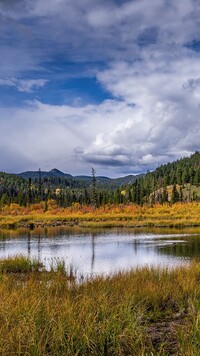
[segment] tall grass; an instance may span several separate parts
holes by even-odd
[[[44,268],[43,264],[36,259],[32,259],[32,260],[27,257],[20,255],[16,255],[15,257],[11,257],[6,259],[0,259],[0,273],[20,273],[37,272],[43,269]]]
[[[183,355],[199,355],[200,337],[199,327],[200,317],[200,267],[199,263],[194,263],[189,267],[180,267],[174,270],[159,270],[147,268],[107,277],[99,277],[79,283],[69,283],[66,274],[57,272],[43,272],[39,275],[31,272],[29,278],[23,280],[9,273],[0,273],[0,355],[125,355],[168,355],[172,354]]]

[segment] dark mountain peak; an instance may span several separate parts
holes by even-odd
[[[50,170],[49,173],[58,175],[63,176],[66,174],[56,168],[54,168]]]
[[[55,177],[59,178],[60,177],[67,178],[71,178],[73,177],[69,174],[66,174],[59,170],[55,168],[51,170],[47,172],[47,171],[39,171],[29,171],[23,172],[19,174],[18,175],[26,179],[31,178],[38,178],[40,174],[42,178]]]

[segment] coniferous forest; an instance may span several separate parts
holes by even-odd
[[[52,199],[61,207],[67,207],[71,206],[75,203],[82,205],[94,205],[98,207],[107,204],[121,204],[132,203],[142,205],[146,203],[153,204],[157,202],[161,203],[168,202],[172,204],[181,201],[200,201],[200,153],[196,152],[189,157],[185,157],[171,163],[164,164],[152,172],[148,172],[144,175],[124,177],[124,179],[111,179],[104,177],[98,177],[93,168],[91,176],[74,177],[65,174],[57,170],[52,170],[50,175],[38,170],[38,172],[27,172],[20,175],[4,173],[0,173],[0,207],[14,203],[24,206],[34,203],[42,202],[47,202]]]

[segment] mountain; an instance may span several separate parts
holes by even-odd
[[[68,174],[66,174],[55,168],[49,171],[26,171],[18,174],[18,176],[19,176],[25,179],[30,179],[28,178],[34,179],[38,179],[40,175],[41,178],[58,177],[73,178],[72,175]]]
[[[92,176],[83,175],[73,176],[70,174],[63,173],[63,172],[55,168],[49,171],[26,171],[19,174],[17,175],[25,179],[39,179],[40,176],[42,178],[40,179],[51,178],[59,178],[64,179],[75,182],[80,183],[82,188],[83,186],[87,187],[91,185],[93,180]],[[143,176],[143,175],[139,174],[141,175],[130,175],[118,178],[111,178],[103,176],[96,176],[96,183],[97,187],[106,188],[117,188],[118,186],[125,185],[133,183],[136,179]]]
[[[197,151],[189,157],[184,157],[180,159],[173,162],[162,165],[152,172],[147,173],[141,178],[135,181],[131,186],[127,188],[127,193],[132,201],[140,204],[147,201],[154,199],[161,202],[170,201],[170,202],[200,200],[200,189],[196,189],[200,186],[200,153]]]
[[[176,184],[183,185],[187,183],[198,185],[200,182],[200,153],[197,151],[189,157],[184,157],[180,159],[173,162],[162,165],[153,172],[149,174],[154,177],[156,185],[160,186],[170,184]]]

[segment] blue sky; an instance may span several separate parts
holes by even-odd
[[[113,177],[139,173],[154,169],[159,165],[190,154],[199,149],[200,125],[200,2],[196,0],[132,0],[126,1],[109,0],[0,0],[0,153],[0,171],[16,172],[39,169],[48,170],[55,167],[71,174],[91,174],[91,167],[94,167],[98,175],[105,175]]]

